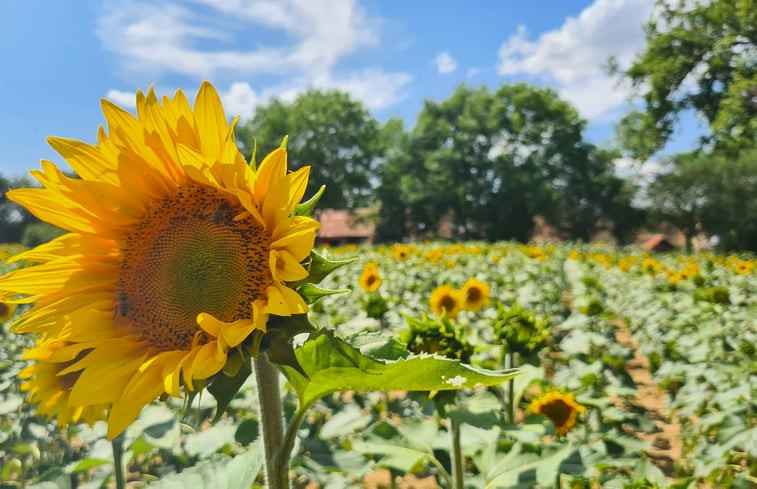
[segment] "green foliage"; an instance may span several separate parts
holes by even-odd
[[[283,371],[297,393],[303,407],[308,406],[320,398],[333,392],[349,390],[362,391],[389,391],[398,390],[421,391],[452,390],[477,386],[497,385],[517,375],[519,371],[515,369],[507,371],[486,371],[473,368],[456,361],[434,356],[413,356],[389,362],[374,359],[364,354],[330,332],[322,331],[312,335],[295,353],[301,370],[282,365]]]
[[[639,90],[644,102],[643,111],[630,113],[620,123],[620,136],[626,147],[637,157],[644,159],[661,149],[672,135],[679,113],[692,109],[707,120],[710,130],[710,139],[716,148],[735,151],[752,146],[757,138],[757,107],[754,103],[754,88],[757,83],[757,5],[754,0],[724,0],[685,2],[671,2],[657,0],[653,16],[646,26],[646,46],[623,75]]]
[[[573,107],[559,98],[553,90],[522,84],[501,86],[495,93],[484,87],[472,88],[461,84],[449,98],[441,102],[426,101],[414,129],[408,137],[402,137],[399,124],[387,125],[384,134],[401,149],[388,154],[377,194],[381,202],[379,233],[381,237],[397,239],[398,229],[414,234],[436,236],[440,231],[440,223],[447,222],[450,236],[462,238],[509,239],[528,240],[532,231],[534,215],[541,214],[569,237],[587,239],[597,228],[601,216],[619,223],[615,227],[623,240],[641,221],[639,214],[629,206],[635,189],[612,174],[612,161],[618,155],[600,150],[583,140],[584,122]]]
[[[445,315],[439,319],[432,318],[424,313],[421,319],[413,317],[406,317],[408,329],[401,333],[400,338],[405,343],[408,350],[416,354],[429,353],[452,359],[456,359],[468,364],[474,349],[463,337],[461,329],[456,327]]]
[[[535,312],[524,310],[521,305],[516,304],[509,308],[501,304],[497,304],[497,316],[494,328],[495,336],[506,345],[507,350],[524,354],[528,356],[534,353],[546,345],[550,339],[551,331],[549,321],[538,317]]]
[[[669,487],[646,453],[651,445],[632,436],[638,432],[656,433],[658,421],[632,403],[638,390],[624,368],[635,353],[615,339],[621,317],[641,353],[655,362],[651,380],[663,388],[667,414],[679,420],[684,447],[670,486],[683,488],[705,483],[717,488],[747,488],[757,469],[757,462],[748,449],[754,444],[757,406],[750,391],[757,368],[754,356],[755,332],[748,327],[755,318],[757,277],[737,265],[754,262],[753,255],[646,255],[616,248],[569,244],[520,246],[510,243],[410,244],[410,256],[399,262],[392,246],[329,249],[329,260],[338,262],[357,253],[362,261],[382,263],[382,293],[388,309],[381,323],[367,316],[364,305],[368,292],[321,297],[317,313],[273,321],[268,328],[274,337],[261,341],[260,349],[271,357],[276,345],[288,346],[299,367],[285,366],[289,383],[283,395],[287,420],[297,412],[296,390],[311,404],[298,431],[293,470],[298,486],[361,487],[367,474],[386,466],[396,475],[415,474],[445,486],[450,479],[450,419],[459,423],[466,487],[570,487],[590,481],[590,487]],[[146,408],[125,434],[125,459],[131,484],[179,487],[240,487],[253,479],[260,488],[260,447],[255,389],[249,378],[231,389],[227,406],[214,425],[207,422],[223,409],[210,394],[199,394],[188,408],[170,398]],[[0,483],[14,487],[104,487],[113,484],[112,457],[103,424],[73,426],[63,431],[34,414],[18,389],[24,338],[9,335],[6,323],[0,332]],[[441,283],[462,283],[471,276],[490,284],[493,303],[476,312],[463,311],[439,333],[471,346],[469,368],[449,358],[410,355],[402,338],[409,325],[404,317],[421,318],[428,307],[428,294]],[[497,303],[521,304],[521,317],[550,322],[549,342],[534,356],[540,365],[523,365],[523,374],[514,378],[518,425],[505,420],[502,381],[486,372],[503,366],[496,333]],[[587,407],[574,430],[556,441],[552,424],[545,418],[528,414],[528,405],[541,385],[575,392],[577,402]],[[387,389],[401,386],[428,389],[450,387],[463,383],[440,417],[439,392],[430,400],[428,392],[374,392],[361,389]],[[359,268],[343,266],[322,277],[319,286],[327,290],[357,283]],[[696,262],[707,286],[698,286],[692,278],[678,280],[674,289],[658,288],[669,281],[663,270],[677,270]],[[729,291],[729,302],[696,301],[697,289],[723,288]],[[232,381],[247,368],[235,359],[219,376]],[[588,316],[581,311],[594,300],[602,302],[604,313]],[[642,267],[645,259],[654,260],[662,272],[646,273]],[[437,253],[455,265],[435,261]],[[9,267],[0,261],[0,273]]]
[[[689,241],[699,231],[712,235],[717,235],[720,241],[719,246],[725,249],[757,250],[757,200],[753,198],[757,191],[757,148],[741,151],[737,157],[732,158],[719,154],[680,154],[672,159],[673,171],[659,177],[648,189],[651,213],[657,220],[670,222],[684,232]]]

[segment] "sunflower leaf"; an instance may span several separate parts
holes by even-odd
[[[314,209],[324,192],[325,192],[326,186],[322,185],[315,195],[305,202],[299,204],[295,207],[294,216],[304,216],[308,217],[311,216]]]
[[[309,276],[299,281],[289,284],[291,287],[295,288],[307,283],[316,284],[323,280],[327,276],[336,270],[344,266],[351,264],[359,259],[356,257],[350,259],[333,261],[313,251],[311,251],[309,263],[306,265],[309,271]]]
[[[351,289],[342,289],[338,290],[328,289],[323,289],[310,283],[305,283],[297,290],[299,293],[305,300],[308,304],[312,304],[324,297],[337,294],[351,292]]]
[[[325,395],[344,390],[372,391],[408,390],[412,391],[453,390],[478,386],[496,385],[521,373],[516,369],[505,371],[489,371],[475,368],[454,360],[428,355],[416,355],[392,362],[380,361],[366,355],[334,335],[333,331],[322,330],[314,334],[300,347],[294,351],[302,372],[287,365],[279,365],[296,391],[301,402],[305,407]]]
[[[226,408],[252,372],[251,363],[251,358],[247,357],[239,364],[234,375],[227,375],[225,371],[216,375],[212,382],[208,387],[208,391],[217,400],[217,408],[215,416],[212,422],[214,423],[220,419]],[[243,357],[239,355],[240,360]]]

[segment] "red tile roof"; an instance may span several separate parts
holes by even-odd
[[[318,236],[322,238],[332,239],[349,238],[360,238],[371,239],[375,233],[375,224],[369,219],[359,219],[366,215],[366,210],[360,209],[353,212],[346,210],[337,210],[327,209],[319,212],[315,218],[321,222],[321,227],[318,232]]]

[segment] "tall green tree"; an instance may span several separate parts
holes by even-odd
[[[659,177],[648,189],[648,197],[651,216],[658,221],[667,221],[679,228],[686,236],[687,248],[691,249],[691,240],[699,231],[718,237],[721,248],[729,250],[746,250],[757,251],[757,158],[757,149],[746,149],[734,157],[728,154],[683,153],[672,158],[672,171]]]
[[[322,185],[327,185],[328,189],[318,204],[322,208],[342,208],[365,206],[371,201],[372,189],[376,184],[375,174],[381,153],[378,123],[361,103],[350,98],[348,94],[336,91],[311,90],[302,94],[291,104],[274,99],[268,105],[258,108],[253,119],[237,129],[237,139],[245,155],[249,158],[257,141],[258,159],[279,146],[283,137],[289,135],[287,146],[292,170],[312,164],[308,195],[312,195]]]
[[[708,122],[710,131],[709,141],[714,148],[734,154],[753,145],[757,134],[757,0],[705,0],[679,1],[657,0],[654,14],[646,26],[646,47],[624,74],[638,91],[644,104],[643,110],[632,112],[619,123],[619,135],[622,142],[635,156],[645,159],[663,147],[673,132],[679,115],[682,111],[693,110]]]
[[[616,197],[623,187],[611,181],[612,159],[582,139],[584,122],[573,107],[560,99],[554,91],[524,84],[503,85],[495,93],[484,87],[459,86],[449,98],[440,102],[427,101],[406,144],[407,152],[388,159],[380,192],[382,205],[391,206],[394,215],[400,215],[402,206],[412,234],[434,233],[442,221],[448,224],[453,237],[527,240],[531,237],[534,215],[542,214],[569,237],[587,239],[610,207],[617,210],[623,200]]]

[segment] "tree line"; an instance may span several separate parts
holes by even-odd
[[[443,222],[446,236],[459,239],[529,240],[537,214],[567,239],[587,240],[598,231],[608,231],[622,244],[630,242],[640,227],[670,223],[683,232],[689,242],[698,232],[717,237],[720,248],[757,250],[757,0],[716,0],[695,3],[657,1],[653,16],[645,27],[646,47],[624,71],[610,61],[617,79],[630,81],[640,104],[618,123],[614,148],[598,147],[584,139],[585,122],[574,107],[549,88],[520,83],[491,88],[460,85],[446,100],[425,102],[412,129],[395,117],[380,124],[361,103],[343,92],[310,90],[289,103],[275,99],[257,109],[254,118],[237,127],[237,142],[245,156],[262,155],[276,148],[287,134],[291,169],[311,164],[310,196],[323,184],[329,188],[320,201],[320,208],[351,209],[374,208],[378,239],[388,241],[439,236]],[[647,185],[616,173],[615,162],[623,155],[643,161],[658,153],[673,135],[679,116],[692,110],[710,127],[707,134],[693,151],[663,158],[660,162],[667,169]],[[2,196],[0,200],[0,241],[22,241],[29,245],[56,233]],[[0,191],[26,183],[0,178]]]

